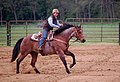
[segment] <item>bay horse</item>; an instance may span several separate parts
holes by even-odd
[[[76,37],[76,39],[84,43],[86,41],[83,34],[83,30],[82,29],[80,24],[80,26],[76,26],[68,24],[64,24],[63,27],[60,28],[55,31],[53,35],[53,40],[49,41],[46,41],[46,42],[42,48],[42,51],[39,51],[38,46],[38,42],[34,41],[30,39],[32,35],[29,35],[23,38],[20,38],[16,43],[13,49],[11,62],[15,61],[17,57],[18,57],[17,61],[16,62],[16,72],[18,75],[19,71],[19,66],[22,60],[29,54],[31,54],[32,58],[31,62],[31,66],[33,67],[35,72],[38,73],[40,73],[36,67],[35,64],[37,60],[38,54],[39,53],[43,56],[51,55],[53,54],[57,54],[60,58],[64,65],[67,73],[69,74],[70,72],[67,66],[66,60],[65,59],[65,55],[70,56],[72,57],[73,61],[73,62],[70,66],[71,69],[76,63],[75,55],[71,52],[68,50],[69,46],[69,42],[72,37]],[[18,54],[21,53],[19,57],[18,56]],[[40,35],[39,38],[40,40]]]

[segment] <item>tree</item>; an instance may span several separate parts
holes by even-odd
[[[43,20],[47,18],[48,18],[49,14],[50,16],[53,8],[58,8],[60,12],[60,19],[65,20],[67,18],[108,18],[119,17],[120,19],[120,1],[118,0],[0,0],[0,21],[5,20],[16,20],[16,22],[17,24],[17,20],[41,20],[39,19]]]
[[[15,18],[17,24],[17,5],[19,4],[19,0],[5,0],[4,5],[6,7],[14,14],[14,18]]]
[[[2,13],[3,10],[3,3],[2,5],[3,1],[1,0],[0,1],[0,21],[2,26],[2,22],[3,12]]]

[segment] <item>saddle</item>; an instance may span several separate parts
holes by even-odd
[[[42,34],[43,33],[40,32],[36,33],[32,34],[32,35],[30,39],[34,41],[39,41],[39,37],[43,36],[42,35]]]
[[[35,41],[39,41],[42,35],[42,34],[43,33],[40,32],[32,34],[31,39],[31,40]],[[53,40],[53,32],[49,32],[48,35],[47,39],[45,40],[48,41]]]

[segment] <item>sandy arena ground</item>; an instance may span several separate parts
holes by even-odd
[[[71,70],[70,68],[71,74],[67,74],[65,71],[65,69],[61,61],[57,55],[47,56],[43,56],[39,55],[38,58],[38,60],[36,64],[37,67],[41,73],[42,74],[35,74],[35,73],[30,65],[31,57],[30,55],[27,56],[21,64],[20,67],[20,74],[16,74],[16,62],[10,63],[12,50],[13,47],[0,47],[0,82],[120,82],[120,46],[116,45],[104,45],[99,44],[95,45],[87,45],[75,46],[71,46],[69,50],[71,51],[75,54],[77,63]],[[72,61],[71,57],[66,56],[66,61],[67,59],[68,67],[72,62]]]

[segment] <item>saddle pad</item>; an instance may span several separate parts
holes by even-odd
[[[42,34],[43,33],[40,32],[32,34],[31,39],[34,41],[39,41],[38,37],[42,35]]]

